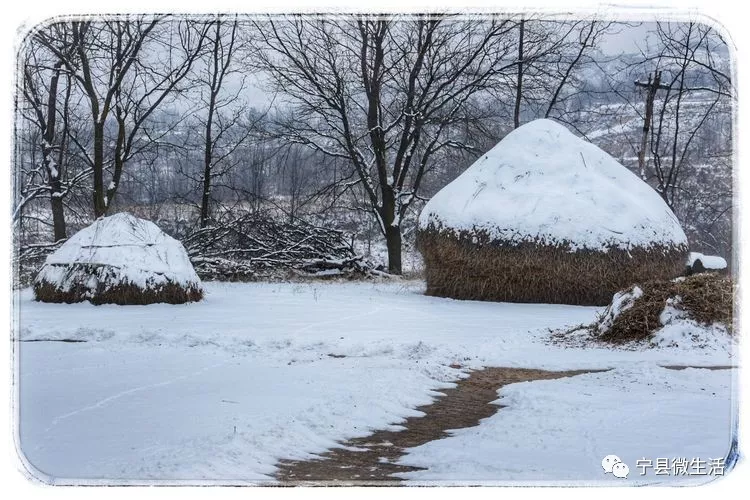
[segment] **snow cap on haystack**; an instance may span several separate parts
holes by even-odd
[[[201,282],[194,269],[182,244],[166,234],[150,221],[143,220],[126,213],[119,213],[108,217],[101,218],[75,234],[56,251],[48,256],[34,282],[34,291],[37,300],[48,302],[61,302],[70,303],[88,300],[95,304],[112,303],[119,304],[182,303],[201,300],[203,294]]]
[[[418,244],[425,260],[429,294],[465,299],[586,304],[607,304],[616,291],[643,279],[664,279],[676,276],[682,271],[687,253],[687,239],[674,213],[652,188],[598,147],[579,138],[554,121],[541,118],[515,129],[427,203],[419,218]]]

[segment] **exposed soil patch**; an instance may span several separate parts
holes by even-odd
[[[19,342],[52,342],[75,343],[84,343],[88,340],[78,339],[70,339],[66,338],[58,339],[46,339],[42,338],[40,339],[19,339]]]
[[[396,464],[406,449],[447,437],[449,430],[476,426],[481,420],[495,414],[502,406],[490,403],[498,399],[497,390],[505,385],[519,382],[563,378],[600,370],[547,371],[543,370],[493,367],[471,372],[470,376],[457,382],[457,387],[440,391],[446,394],[430,404],[417,408],[424,416],[407,418],[402,425],[405,429],[397,431],[380,430],[366,437],[353,439],[341,443],[342,447],[327,451],[315,459],[298,461],[284,460],[279,463],[276,478],[283,483],[327,486],[336,485],[375,485],[386,486],[399,484],[400,480],[391,474],[412,471],[419,469]]]
[[[740,368],[738,366],[730,365],[715,365],[707,366],[685,365],[662,365],[663,368],[673,370],[683,370],[688,368],[701,369],[705,369],[714,371],[717,370],[727,370],[736,368]]]

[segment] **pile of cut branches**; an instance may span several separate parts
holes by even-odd
[[[56,250],[63,244],[65,240],[61,240],[57,242],[48,242],[26,243],[20,245],[14,253],[13,258],[13,265],[15,278],[14,287],[22,287],[29,286],[33,281],[38,271],[44,263],[47,256]]]
[[[314,225],[297,218],[280,218],[264,212],[244,214],[222,220],[188,234],[182,241],[200,278],[228,281],[252,281],[262,279],[284,278],[290,275],[305,277],[327,277],[338,276],[350,278],[359,277],[378,273],[360,256],[356,255],[351,244],[342,231]]]
[[[387,275],[355,252],[352,243],[345,232],[327,227],[318,226],[297,218],[284,217],[268,212],[242,212],[238,214],[228,211],[205,228],[190,229],[188,221],[161,220],[156,223],[167,232],[182,242],[198,275],[204,280],[237,281],[278,280],[292,278],[342,278],[353,279]],[[28,243],[19,247],[14,256],[19,286],[29,286],[48,255],[58,248],[64,241],[54,243]]]

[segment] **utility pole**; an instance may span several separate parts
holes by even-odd
[[[643,180],[645,177],[645,159],[648,135],[650,130],[653,117],[654,102],[657,91],[661,89],[668,90],[670,86],[661,84],[662,71],[658,71],[653,74],[648,74],[648,80],[646,83],[638,81],[634,82],[636,87],[647,89],[646,94],[646,102],[644,120],[640,148],[638,155],[639,174]]]

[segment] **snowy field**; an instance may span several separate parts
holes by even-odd
[[[421,282],[388,283],[242,284],[206,283],[206,300],[188,305],[111,306],[34,303],[30,289],[22,291],[17,306],[21,342],[17,342],[19,430],[18,443],[31,474],[44,481],[58,482],[112,480],[116,483],[206,479],[234,483],[271,481],[277,459],[310,457],[344,440],[396,425],[470,368],[493,366],[554,369],[612,369],[563,379],[514,384],[499,390],[499,402],[507,407],[475,427],[459,430],[450,437],[409,450],[402,463],[428,468],[402,476],[418,484],[424,481],[481,484],[518,481],[579,482],[706,481],[705,477],[638,476],[638,458],[723,458],[729,451],[733,418],[734,370],[667,370],[660,365],[734,365],[729,346],[640,349],[568,348],[548,344],[548,329],[592,321],[601,308],[569,306],[469,302],[423,296]],[[623,481],[601,471],[601,458],[614,453],[630,466],[630,478]]]
[[[732,412],[730,394],[731,377],[727,371],[691,369],[679,371],[641,365],[630,369],[622,367],[610,372],[586,374],[571,378],[515,384],[502,389],[499,403],[508,407],[485,420],[480,426],[455,431],[453,436],[418,447],[409,452],[400,464],[425,467],[429,470],[400,475],[426,484],[491,484],[513,481],[535,482],[558,481],[573,484],[591,484],[605,479],[617,486],[619,479],[603,473],[601,462],[604,456],[615,453],[630,469],[628,484],[651,484],[678,480],[684,483],[701,483],[707,480],[705,475],[695,474],[682,476],[656,475],[653,467],[637,468],[638,461],[644,458],[656,464],[658,458],[691,460],[697,458],[706,460],[704,473],[709,471],[709,459],[726,457],[731,444]]]

